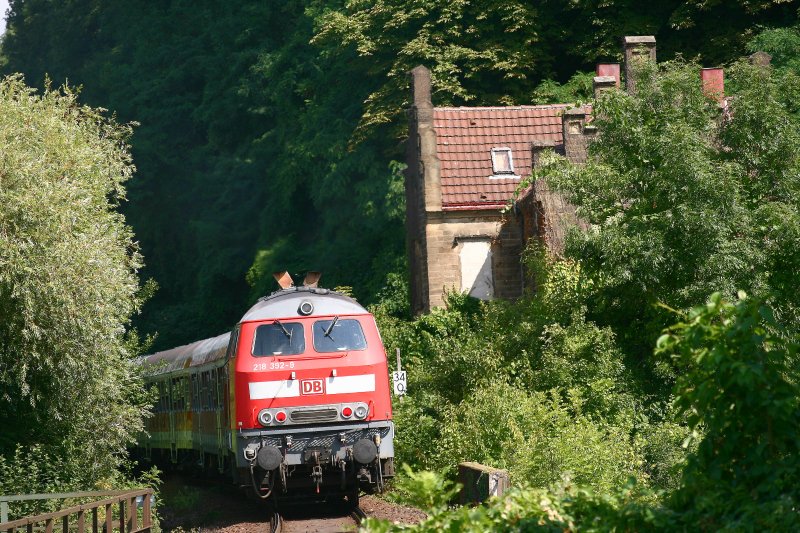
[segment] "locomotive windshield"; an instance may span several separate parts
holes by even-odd
[[[358,351],[366,349],[366,340],[360,324],[357,320],[351,319],[339,319],[337,317],[332,320],[321,320],[314,323],[313,328],[313,340],[316,351],[321,352]]]
[[[254,356],[291,355],[300,354],[305,351],[305,342],[304,338],[303,327],[300,323],[292,322],[285,323],[275,320],[273,323],[261,325],[257,328],[252,352]]]

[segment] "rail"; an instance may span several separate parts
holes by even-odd
[[[4,496],[0,495],[0,506],[2,510],[2,518],[0,518],[0,533],[17,533],[18,528],[30,533],[36,530],[43,530],[47,533],[55,532],[57,520],[61,522],[61,529],[63,533],[74,531],[85,533],[89,527],[93,533],[110,533],[116,530],[120,533],[149,533],[151,529],[151,500],[154,489],[148,488],[126,490]],[[60,499],[104,496],[108,498],[93,502],[69,507],[58,511],[30,516],[8,522],[8,503],[15,501],[26,501],[46,499]],[[142,514],[141,527],[139,527],[138,504],[140,500],[142,504]],[[118,506],[119,520],[114,520],[114,506]],[[87,525],[87,514],[92,522]],[[70,525],[70,519],[74,514],[74,519]],[[101,507],[104,512],[100,513]]]

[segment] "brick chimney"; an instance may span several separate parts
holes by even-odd
[[[534,140],[531,144],[532,169],[538,169],[541,165],[541,158],[544,152],[549,149],[554,151],[555,147],[555,141],[551,140]]]
[[[635,78],[634,65],[639,61],[650,60],[656,62],[656,41],[654,36],[625,36],[623,42],[623,48],[625,65],[626,89],[629,94],[635,93]]]
[[[568,160],[573,163],[584,163],[586,159],[587,148],[591,135],[595,131],[587,131],[586,120],[586,109],[582,106],[565,110],[562,117],[563,136],[565,155]]]
[[[610,76],[596,76],[593,78],[594,98],[599,99],[602,93],[616,88],[618,87],[618,82],[614,77]]]
[[[616,87],[619,88],[620,86],[620,63],[599,63],[596,65],[596,69],[595,76],[600,77],[610,76],[614,78],[616,83]]]
[[[707,97],[715,99],[718,102],[722,102],[724,95],[724,73],[722,68],[703,68],[701,71],[702,88],[704,93]]]

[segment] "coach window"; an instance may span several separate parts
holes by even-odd
[[[321,320],[314,323],[313,328],[313,340],[316,351],[321,352],[358,351],[366,349],[366,340],[360,324],[357,320],[351,319],[341,319],[335,318],[332,320]]]
[[[212,410],[216,408],[218,399],[217,398],[217,389],[216,385],[217,381],[217,369],[212,369],[211,373],[210,390],[210,406]]]
[[[202,410],[208,410],[210,406],[210,376],[208,371],[204,371],[201,376],[202,381],[201,384],[202,406]]]
[[[166,381],[159,381],[157,384],[159,393],[158,410],[160,412],[164,412],[168,411],[168,404],[169,400],[168,387]]]
[[[200,403],[199,398],[199,381],[198,374],[194,373],[191,376],[192,391],[191,400],[192,411],[198,411]]]
[[[168,413],[171,409],[171,400],[170,381],[166,380],[161,383],[163,391],[163,395],[162,399],[163,403],[163,411]]]
[[[184,408],[184,402],[181,379],[179,378],[174,378],[172,381],[172,391],[173,395],[172,410],[175,411],[182,411]]]
[[[255,337],[252,352],[253,356],[293,355],[300,354],[305,351],[305,342],[302,324],[294,322],[281,322],[276,320],[271,323],[258,326]]]

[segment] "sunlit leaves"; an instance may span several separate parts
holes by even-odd
[[[726,302],[718,292],[712,295],[706,304],[692,309],[660,338],[657,347],[658,353],[672,358],[679,370],[675,391],[675,406],[694,431],[690,440],[697,440],[697,450],[690,455],[680,490],[674,495],[678,505],[704,520],[728,521],[752,524],[754,529],[775,528],[793,523],[796,528],[799,518],[795,510],[797,503],[800,448],[800,387],[798,380],[796,339],[787,342],[781,334],[771,309],[741,292],[737,303]]]
[[[47,90],[39,94],[26,87],[18,76],[0,81],[0,423],[0,454],[14,454],[16,445],[40,445],[44,455],[63,465],[67,472],[59,481],[70,486],[84,486],[113,473],[142,423],[142,386],[131,360],[133,344],[125,337],[130,318],[141,303],[136,273],[143,263],[132,234],[116,207],[124,198],[124,183],[134,171],[127,143],[131,129],[106,118],[100,111],[79,105],[74,93]],[[40,478],[43,489],[48,481]]]
[[[785,95],[793,91],[790,78],[740,61],[729,68],[729,96],[725,112],[702,92],[697,63],[672,62],[641,69],[635,96],[616,91],[606,95],[595,105],[596,121],[601,134],[591,147],[592,157],[586,166],[571,166],[562,159],[550,157],[537,176],[547,178],[578,206],[578,214],[593,225],[588,232],[573,233],[567,244],[567,256],[580,260],[588,278],[594,280],[600,321],[613,324],[623,336],[631,323],[638,323],[651,338],[629,335],[644,356],[668,317],[652,305],[658,301],[677,308],[689,307],[716,290],[730,297],[741,287],[754,294],[770,298],[778,305],[777,312],[799,326],[795,318],[798,301],[795,292],[784,289],[797,280],[797,230],[800,225],[799,181],[800,126]]]

